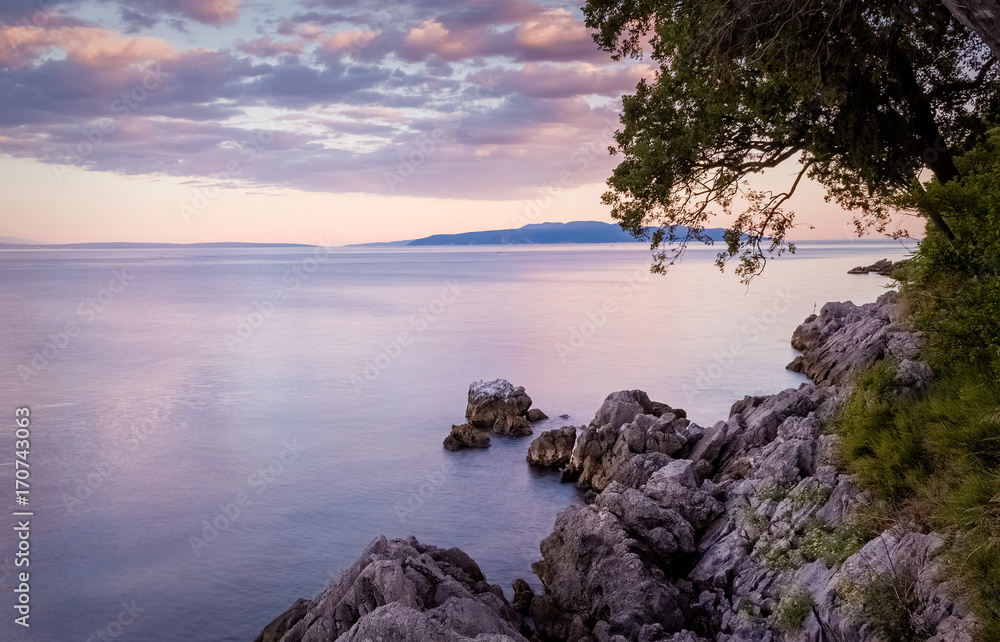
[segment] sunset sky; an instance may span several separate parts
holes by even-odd
[[[0,234],[53,243],[108,241],[187,242],[227,241],[351,243],[416,238],[428,234],[515,227],[531,222],[612,219],[598,200],[616,160],[607,153],[622,97],[653,72],[647,61],[614,62],[592,42],[577,5],[557,0],[419,0],[397,4],[375,0],[302,0],[279,3],[213,0],[4,0],[0,7]],[[791,205],[816,230],[797,229],[797,238],[848,238],[849,215],[822,200],[822,189],[807,184]],[[790,164],[761,179],[757,187],[782,187],[797,167]]]

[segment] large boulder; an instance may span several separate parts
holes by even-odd
[[[532,464],[549,467],[563,467],[569,462],[577,436],[576,428],[572,426],[565,426],[560,429],[545,431],[530,444],[527,455],[527,461]]]
[[[312,602],[299,601],[287,612],[271,623],[259,639],[280,642],[363,642],[368,639],[389,642],[423,642],[430,639],[451,642],[527,642],[520,632],[521,619],[508,602],[499,586],[487,584],[481,570],[471,558],[459,549],[442,549],[421,544],[414,537],[407,540],[380,537],[371,543],[352,566]]]
[[[530,434],[530,422],[525,418],[533,402],[521,386],[515,387],[508,381],[502,378],[487,382],[481,381],[472,383],[469,388],[466,415],[468,423],[477,427],[496,430],[500,434],[511,435]],[[526,425],[528,432],[523,432]]]
[[[452,451],[456,451],[473,448],[485,448],[490,446],[490,438],[487,432],[470,425],[471,424],[462,424],[460,425],[453,425],[451,432],[445,439],[443,444],[444,448]]]
[[[658,639],[649,635],[656,631],[679,631],[684,621],[685,599],[655,563],[655,553],[633,537],[627,526],[611,511],[592,505],[567,510],[557,518],[554,532],[541,543],[543,559],[532,566],[547,588],[545,595],[535,596],[531,604],[531,613],[540,632],[552,639],[574,642],[596,639],[611,640],[613,635],[621,635],[627,640]]]

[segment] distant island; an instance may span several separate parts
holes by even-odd
[[[246,248],[269,247],[315,247],[309,244],[277,243],[227,242],[213,242],[182,244],[174,243],[126,242],[104,242],[57,244],[48,244],[25,240],[25,242],[0,242],[0,249],[144,249],[164,249],[197,248],[205,249],[218,248]]]
[[[467,246],[490,245],[518,245],[644,243],[646,239],[637,239],[616,224],[594,221],[576,221],[565,223],[550,222],[526,225],[520,228],[482,231],[453,234],[437,234],[414,240],[353,244],[345,247]],[[188,244],[139,242],[100,242],[57,244],[50,244],[13,237],[0,237],[0,249],[8,250],[27,249],[37,250],[56,249],[173,249],[188,248],[205,249],[279,247],[295,248],[316,247],[310,244],[235,242],[209,242]],[[704,230],[704,235],[713,241],[723,241],[724,228],[712,228]],[[683,238],[688,228],[678,227],[675,232],[677,236]],[[646,229],[650,236],[655,229],[651,227]]]
[[[353,247],[394,246],[494,245],[552,244],[591,243],[635,243],[646,242],[622,230],[619,225],[595,221],[576,221],[567,223],[550,223],[529,224],[519,228],[471,232],[456,234],[438,234],[415,240],[360,244]],[[724,228],[706,229],[705,234],[714,241],[722,241]],[[686,232],[686,228],[677,228],[677,234],[683,236]]]

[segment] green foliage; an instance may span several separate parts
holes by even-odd
[[[807,617],[813,611],[815,604],[811,594],[798,588],[785,594],[780,601],[775,611],[775,622],[779,628],[787,633],[791,633],[799,630]]]
[[[1000,387],[997,383],[1000,372],[1000,130],[991,130],[978,146],[956,161],[964,176],[945,185],[934,181],[908,195],[909,206],[937,209],[951,224],[957,239],[953,243],[931,228],[916,254],[893,274],[900,279],[913,324],[927,336],[924,355],[937,373],[932,387],[917,398],[899,393],[894,364],[882,361],[860,376],[834,427],[840,435],[843,463],[863,487],[870,489],[890,515],[906,515],[950,536],[957,570],[966,578],[975,598],[984,640],[1000,640]],[[877,610],[885,606],[876,586],[866,606],[872,618],[890,623],[892,630],[884,633],[886,639],[909,639],[905,621]],[[906,596],[905,577],[885,580],[901,601]]]
[[[820,506],[825,504],[831,496],[832,489],[828,486],[816,480],[792,491],[789,495],[793,508],[797,510],[809,506]]]
[[[905,284],[904,291],[913,308],[915,324],[930,336],[928,357],[937,370],[964,369],[964,364],[971,360],[985,368],[1000,361],[1000,334],[997,330],[1000,317],[1000,176],[1000,129],[993,129],[979,146],[956,161],[963,174],[961,180],[943,184],[933,181],[924,190],[913,190],[901,205],[905,207],[937,209],[948,221],[956,236],[954,244],[931,228],[918,252],[899,273]]]
[[[779,503],[789,496],[792,485],[782,483],[772,482],[761,486],[757,492],[758,496],[764,500]]]
[[[970,148],[981,138],[990,115],[997,113],[1000,76],[987,48],[938,3],[901,3],[896,0],[824,0],[732,2],[725,0],[588,0],[583,11],[599,45],[617,57],[640,56],[640,42],[649,37],[651,58],[660,65],[655,80],[639,84],[634,95],[623,98],[622,128],[617,134],[615,152],[623,155],[603,199],[623,228],[640,237],[649,225],[659,227],[652,239],[660,272],[677,258],[688,240],[700,240],[708,219],[723,212],[735,215],[717,263],[738,260],[737,274],[747,281],[761,271],[768,256],[795,249],[784,240],[795,216],[782,207],[805,174],[825,185],[829,197],[859,214],[858,227],[884,230],[891,207],[926,165],[946,183],[958,175],[951,155]],[[757,192],[746,185],[745,178],[796,159],[802,161],[802,170],[782,193]],[[691,230],[685,238],[674,236],[679,225]]]
[[[805,562],[811,562],[821,558],[829,567],[838,566],[859,550],[868,540],[862,530],[855,526],[847,524],[832,528],[817,522],[813,524],[808,525],[799,546],[799,552]]]
[[[997,414],[1000,403],[1000,390],[994,378],[968,364],[965,372],[954,366],[940,377],[927,394],[916,400],[897,394],[890,364],[882,362],[857,379],[855,388],[837,423],[844,464],[862,486],[876,492],[892,514],[918,518],[936,530],[955,536],[955,557],[978,599],[978,613],[988,629],[1000,634],[1000,467],[1000,426]]]
[[[920,605],[917,590],[917,573],[914,565],[906,560],[901,560],[899,564],[884,574],[876,574],[857,592],[862,612],[866,619],[885,642],[913,642],[927,639],[933,632],[923,627],[916,616]]]

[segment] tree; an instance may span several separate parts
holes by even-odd
[[[827,197],[853,213],[859,234],[871,228],[884,232],[894,207],[917,182],[921,170],[927,167],[942,184],[960,177],[952,157],[979,140],[1000,111],[997,61],[985,44],[936,0],[883,0],[588,0],[583,13],[598,45],[618,59],[643,57],[645,39],[659,68],[655,80],[639,82],[634,95],[623,97],[622,128],[611,151],[624,157],[609,180],[603,199],[623,228],[640,237],[653,225],[654,271],[662,272],[678,258],[690,240],[704,241],[705,222],[720,211],[733,212],[734,202],[747,202],[727,231],[718,266],[738,257],[737,274],[746,282],[762,271],[768,257],[795,248],[785,240],[795,215],[782,207],[807,175],[826,187]],[[747,177],[798,159],[802,168],[782,193],[762,192],[748,188]],[[950,239],[955,238],[944,217],[930,207],[923,212]]]
[[[967,27],[977,33],[980,37],[990,48],[994,56],[1000,59],[1000,4],[992,0],[942,0],[943,3],[954,16]]]

